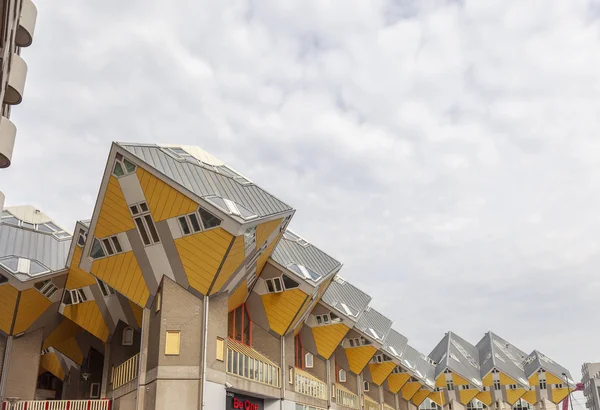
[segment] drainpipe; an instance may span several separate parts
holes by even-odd
[[[0,403],[4,402],[8,371],[10,354],[12,348],[13,336],[8,335],[7,339],[6,348],[5,350],[2,371],[0,378]]]
[[[394,396],[395,406],[396,410],[399,410],[399,399],[398,394],[395,394]]]
[[[285,350],[285,335],[281,337],[281,379],[281,391],[280,410],[284,410],[285,389],[287,369]]]
[[[200,404],[200,409],[205,409],[205,403],[204,396],[206,385],[207,356],[208,333],[209,311],[209,297],[207,294],[203,299],[203,307],[204,311],[203,320],[203,344],[202,355],[201,380]]]
[[[146,388],[146,372],[147,368],[146,366],[148,343],[149,334],[148,333],[150,316],[149,315],[149,309],[143,307],[142,312],[142,324],[140,330],[140,351],[138,357],[138,374],[137,381],[136,408],[138,410],[143,409],[144,401],[140,400],[141,390]],[[106,360],[110,352],[110,346],[107,342],[105,353],[105,362],[108,365],[110,359]],[[107,383],[108,381],[108,371],[107,369]]]
[[[332,408],[331,407],[332,396],[332,392],[333,390],[331,388],[332,384],[331,377],[331,364],[329,359],[327,359],[326,362],[326,368],[327,370],[326,375],[328,396],[327,403],[328,409]]]

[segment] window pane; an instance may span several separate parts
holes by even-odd
[[[115,235],[113,238],[112,236],[112,241],[114,245],[115,249],[117,253],[121,253],[123,251],[118,239]]]
[[[120,163],[119,162],[115,162],[114,168],[113,171],[113,175],[120,177],[124,175],[124,172],[122,167]]]
[[[107,239],[103,239],[102,241],[108,254],[111,255],[112,255],[115,253],[109,240]]]
[[[266,284],[267,286],[268,292],[273,293],[275,291],[273,285],[273,281],[269,279],[270,280],[266,280]]]
[[[104,250],[101,245],[99,241],[95,238],[94,239],[90,255],[94,259],[106,256]]]
[[[150,240],[148,234],[144,225],[140,217],[134,219],[135,222],[138,228],[138,230],[140,234],[145,245],[149,245],[150,244]]]
[[[228,313],[228,337],[233,338],[234,320],[234,314],[235,310]]]
[[[31,262],[30,260],[30,265],[29,274],[31,275],[35,275],[43,273],[48,271],[49,269],[37,262],[32,260]]]
[[[274,278],[273,280],[275,288],[276,291],[278,292],[282,291],[282,287],[281,280],[280,278]]]
[[[38,231],[49,233],[53,233],[54,231],[49,227],[45,224],[39,224],[37,230],[38,228]]]
[[[136,170],[136,166],[126,159],[125,160],[124,158],[123,163],[127,172],[127,173],[131,173]]]
[[[138,207],[135,205],[131,205],[133,206],[130,206],[131,213],[134,215],[137,215],[139,212]]]
[[[299,287],[299,283],[296,282],[286,275],[283,275],[282,278],[286,289],[293,289]]]
[[[205,229],[207,229],[219,226],[221,224],[221,220],[207,211],[200,207],[198,211],[202,220],[203,226],[204,224]]]
[[[153,221],[150,215],[145,215],[144,217],[147,223],[151,235],[153,239],[154,243],[156,243],[160,242],[160,240]]]
[[[240,341],[242,341],[242,335],[241,337],[242,327],[242,312],[240,307],[237,307],[235,311],[235,330],[234,339]]]
[[[198,220],[196,214],[190,214],[189,216],[192,227],[192,229],[195,231],[193,232],[197,232],[201,231],[201,228]]]
[[[140,208],[142,212],[148,212],[148,207],[146,202],[143,202],[139,204]]]
[[[189,226],[185,217],[182,217],[178,218],[182,231],[185,235],[187,235],[191,233]]]
[[[14,257],[11,257],[0,261],[0,264],[4,266],[5,268],[14,273],[18,272],[17,271],[18,265],[18,258]]]

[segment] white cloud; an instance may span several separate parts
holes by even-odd
[[[41,1],[34,45],[23,52],[30,68],[23,105],[12,110],[19,131],[13,166],[2,175],[8,203],[35,203],[65,225],[90,216],[110,141],[152,141],[201,145],[298,209],[293,228],[346,264],[342,274],[374,295],[374,305],[388,315],[419,349],[428,352],[449,328],[474,343],[490,328],[527,351],[537,348],[570,368],[576,379],[581,361],[594,359],[594,342],[600,332],[587,326],[581,314],[595,305],[599,288],[595,270],[600,255],[599,232],[600,124],[597,108],[600,102],[600,28],[592,1],[367,1],[325,2],[319,0],[258,2],[241,1],[181,2],[175,7],[164,1],[118,3],[64,1],[51,7]]]

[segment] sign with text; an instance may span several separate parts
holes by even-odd
[[[227,410],[264,410],[264,400],[262,399],[239,394],[238,393],[228,392],[227,395]]]

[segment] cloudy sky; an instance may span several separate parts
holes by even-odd
[[[12,111],[19,132],[12,166],[0,174],[8,205],[33,203],[68,227],[91,214],[111,140],[200,145],[298,209],[292,228],[345,264],[342,275],[374,296],[372,305],[389,316],[415,347],[427,354],[449,329],[474,343],[490,329],[528,352],[536,348],[568,367],[578,380],[582,361],[599,361],[600,328],[594,318],[600,294],[600,189],[600,2],[587,0],[463,0],[417,0],[179,1],[174,8],[171,1],[37,1],[39,13],[34,44],[22,53],[30,66],[23,104]]]

